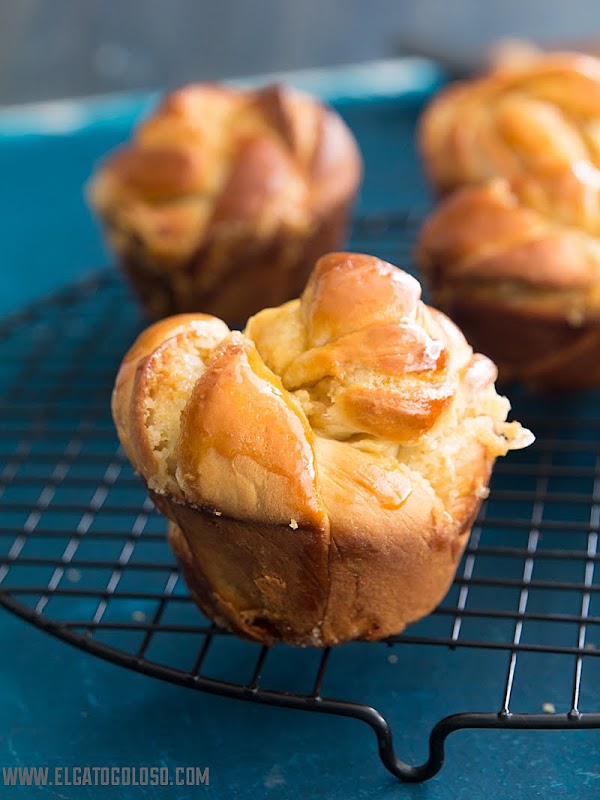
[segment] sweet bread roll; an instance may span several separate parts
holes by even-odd
[[[563,196],[567,184],[574,194],[565,201],[564,212],[570,221],[582,223],[585,204],[580,203],[593,186],[592,180],[585,182],[578,173],[586,173],[582,161],[593,167],[600,148],[596,121],[600,115],[600,60],[580,54],[550,54],[531,61],[521,68],[496,69],[481,77],[453,84],[436,96],[425,111],[419,124],[419,144],[427,173],[436,191],[442,194],[465,184],[477,184],[501,176],[522,192],[530,205],[541,212],[550,210],[546,191],[561,177],[567,182],[570,172],[572,182],[559,185],[556,197],[551,191],[550,198],[555,202]]]
[[[421,303],[419,282],[393,266],[368,255],[333,253],[319,259],[300,298],[252,316],[244,332],[230,332],[220,320],[202,315],[177,316],[150,327],[131,348],[119,372],[113,396],[113,413],[121,442],[160,510],[170,519],[169,539],[195,601],[210,618],[243,636],[268,644],[278,640],[298,645],[326,646],[355,638],[380,639],[429,613],[447,592],[487,486],[494,458],[532,442],[532,435],[516,422],[505,422],[510,403],[494,391],[495,367],[488,358],[474,353],[450,319]]]
[[[103,221],[109,241],[148,314],[154,318],[187,311],[204,311],[239,322],[266,305],[279,303],[300,293],[317,256],[341,245],[362,172],[361,156],[351,133],[338,114],[303,93],[276,85],[256,90],[237,90],[214,84],[190,85],[168,95],[149,119],[137,127],[131,142],[110,155],[97,171],[89,186],[89,200]]]
[[[434,302],[456,320],[474,346],[494,359],[503,378],[515,377],[540,386],[578,388],[600,384],[600,237],[600,61],[588,56],[565,54],[540,57],[519,69],[498,70],[486,76],[451,87],[435,99],[422,118],[419,135],[424,164],[435,189],[445,197],[422,229],[417,246],[417,258],[432,289]]]

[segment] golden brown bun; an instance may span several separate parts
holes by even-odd
[[[433,212],[421,231],[417,248],[417,259],[431,288],[433,300],[463,329],[473,346],[495,359],[503,379],[518,378],[532,385],[570,390],[600,385],[600,282],[597,276],[600,265],[600,250],[593,238],[572,228],[556,225],[535,211],[521,205],[505,181],[499,179],[479,186],[469,186],[455,191]]]
[[[452,85],[438,94],[426,110],[420,122],[419,144],[432,185],[441,193],[466,184],[478,184],[496,177],[505,177],[513,186],[518,184],[540,212],[548,208],[548,200],[559,201],[570,178],[573,195],[564,206],[572,212],[571,220],[580,222],[585,203],[573,203],[577,197],[581,202],[593,186],[573,174],[572,167],[580,161],[593,162],[598,150],[594,137],[594,123],[600,112],[600,60],[580,54],[553,54],[535,59],[521,68],[495,70],[482,77]],[[557,187],[556,197],[546,198],[547,190],[559,179],[564,180]]]
[[[434,302],[457,321],[473,345],[495,360],[502,378],[517,377],[533,385],[573,389],[600,384],[600,366],[597,356],[600,338],[600,61],[583,55],[561,54],[537,57],[524,65],[495,71],[479,79],[458,84],[441,93],[426,110],[420,128],[420,143],[426,169],[435,188],[446,197],[424,225],[417,246],[417,258],[432,289]]]
[[[244,333],[230,332],[216,319],[203,316],[176,317],[154,325],[141,336],[123,362],[113,394],[113,414],[123,446],[161,511],[170,519],[169,538],[194,599],[210,618],[242,635],[268,644],[275,641],[322,646],[357,638],[376,639],[395,633],[432,610],[448,590],[486,488],[494,458],[529,443],[533,437],[516,423],[505,422],[510,403],[494,391],[495,367],[487,357],[475,355],[458,329],[445,316],[421,303],[419,282],[393,266],[367,255],[334,252],[318,260],[301,298],[251,317]]]
[[[257,90],[237,90],[214,84],[190,85],[168,95],[151,117],[136,128],[132,141],[112,154],[98,169],[89,186],[90,203],[103,220],[110,242],[148,313],[155,318],[187,310],[208,312],[238,322],[266,305],[277,304],[300,293],[315,260],[323,253],[340,246],[346,234],[349,213],[361,179],[362,163],[356,142],[339,115],[307,95],[276,85]]]

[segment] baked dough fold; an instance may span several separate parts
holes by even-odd
[[[510,403],[494,391],[495,367],[488,358],[474,353],[452,321],[422,303],[417,280],[373,256],[334,252],[318,260],[302,296],[279,307],[266,309],[250,319],[244,332],[230,331],[222,321],[205,315],[179,315],[149,327],[129,351],[118,374],[113,397],[113,414],[122,444],[160,510],[170,519],[169,537],[195,601],[209,617],[240,634],[268,644],[279,639],[294,644],[324,646],[355,638],[378,639],[396,632],[433,610],[448,589],[483,497],[495,458],[532,442],[532,435],[516,422],[506,422]]]

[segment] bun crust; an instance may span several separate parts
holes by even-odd
[[[157,317],[184,311],[206,311],[231,320],[243,320],[266,303],[275,304],[299,294],[317,257],[341,244],[362,172],[361,156],[351,132],[336,113],[305,94],[276,85],[257,90],[234,90],[221,85],[199,84],[185,87],[168,95],[152,116],[138,127],[131,142],[113,153],[96,172],[89,186],[90,203],[103,220],[110,242],[149,315]]]
[[[479,79],[458,84],[441,93],[426,110],[420,126],[419,140],[424,163],[434,188],[445,197],[422,228],[417,247],[417,259],[432,289],[434,302],[456,320],[473,344],[495,360],[503,378],[516,377],[535,385],[573,389],[600,384],[600,372],[594,352],[600,343],[600,144],[597,134],[600,111],[600,60],[572,53],[538,57],[520,68],[499,70]]]
[[[526,446],[533,437],[516,423],[506,423],[509,402],[494,392],[495,367],[486,357],[474,354],[453,322],[421,302],[419,284],[405,273],[371,256],[336,252],[319,260],[301,298],[256,314],[242,333],[228,331],[221,321],[204,316],[177,317],[148,328],[125,358],[113,394],[113,414],[123,446],[160,510],[170,519],[169,538],[195,601],[210,618],[240,634],[268,644],[280,640],[293,644],[325,646],[356,638],[377,639],[399,631],[435,608],[449,587],[486,488],[494,459],[512,448]]]

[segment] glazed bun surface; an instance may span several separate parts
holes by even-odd
[[[310,96],[278,84],[260,89],[235,89],[215,84],[191,84],[167,95],[152,115],[135,129],[131,141],[110,155],[98,169],[89,184],[89,200],[103,222],[110,243],[151,317],[187,311],[208,311],[239,322],[266,303],[278,303],[300,293],[315,258],[341,243],[363,169],[360,154],[352,133],[337,114]]]
[[[540,386],[578,388],[600,384],[600,362],[595,356],[600,344],[600,60],[570,53],[537,57],[514,69],[499,69],[478,79],[466,81],[443,91],[427,109],[420,124],[419,141],[425,167],[434,188],[443,198],[422,229],[417,248],[417,259],[432,290],[434,301],[458,323],[473,344],[494,359],[503,378],[515,377]]]
[[[505,422],[510,404],[494,390],[495,367],[488,358],[474,353],[450,319],[423,304],[417,280],[373,256],[335,252],[318,260],[301,298],[251,317],[244,332],[231,331],[217,318],[193,314],[165,320],[146,330],[124,359],[113,393],[113,413],[122,444],[158,506],[170,519],[169,537],[196,602],[211,619],[245,636],[268,644],[276,641],[323,646],[356,638],[377,639],[396,632],[433,610],[447,591],[483,498],[495,458],[532,442],[531,434],[515,422]]]

